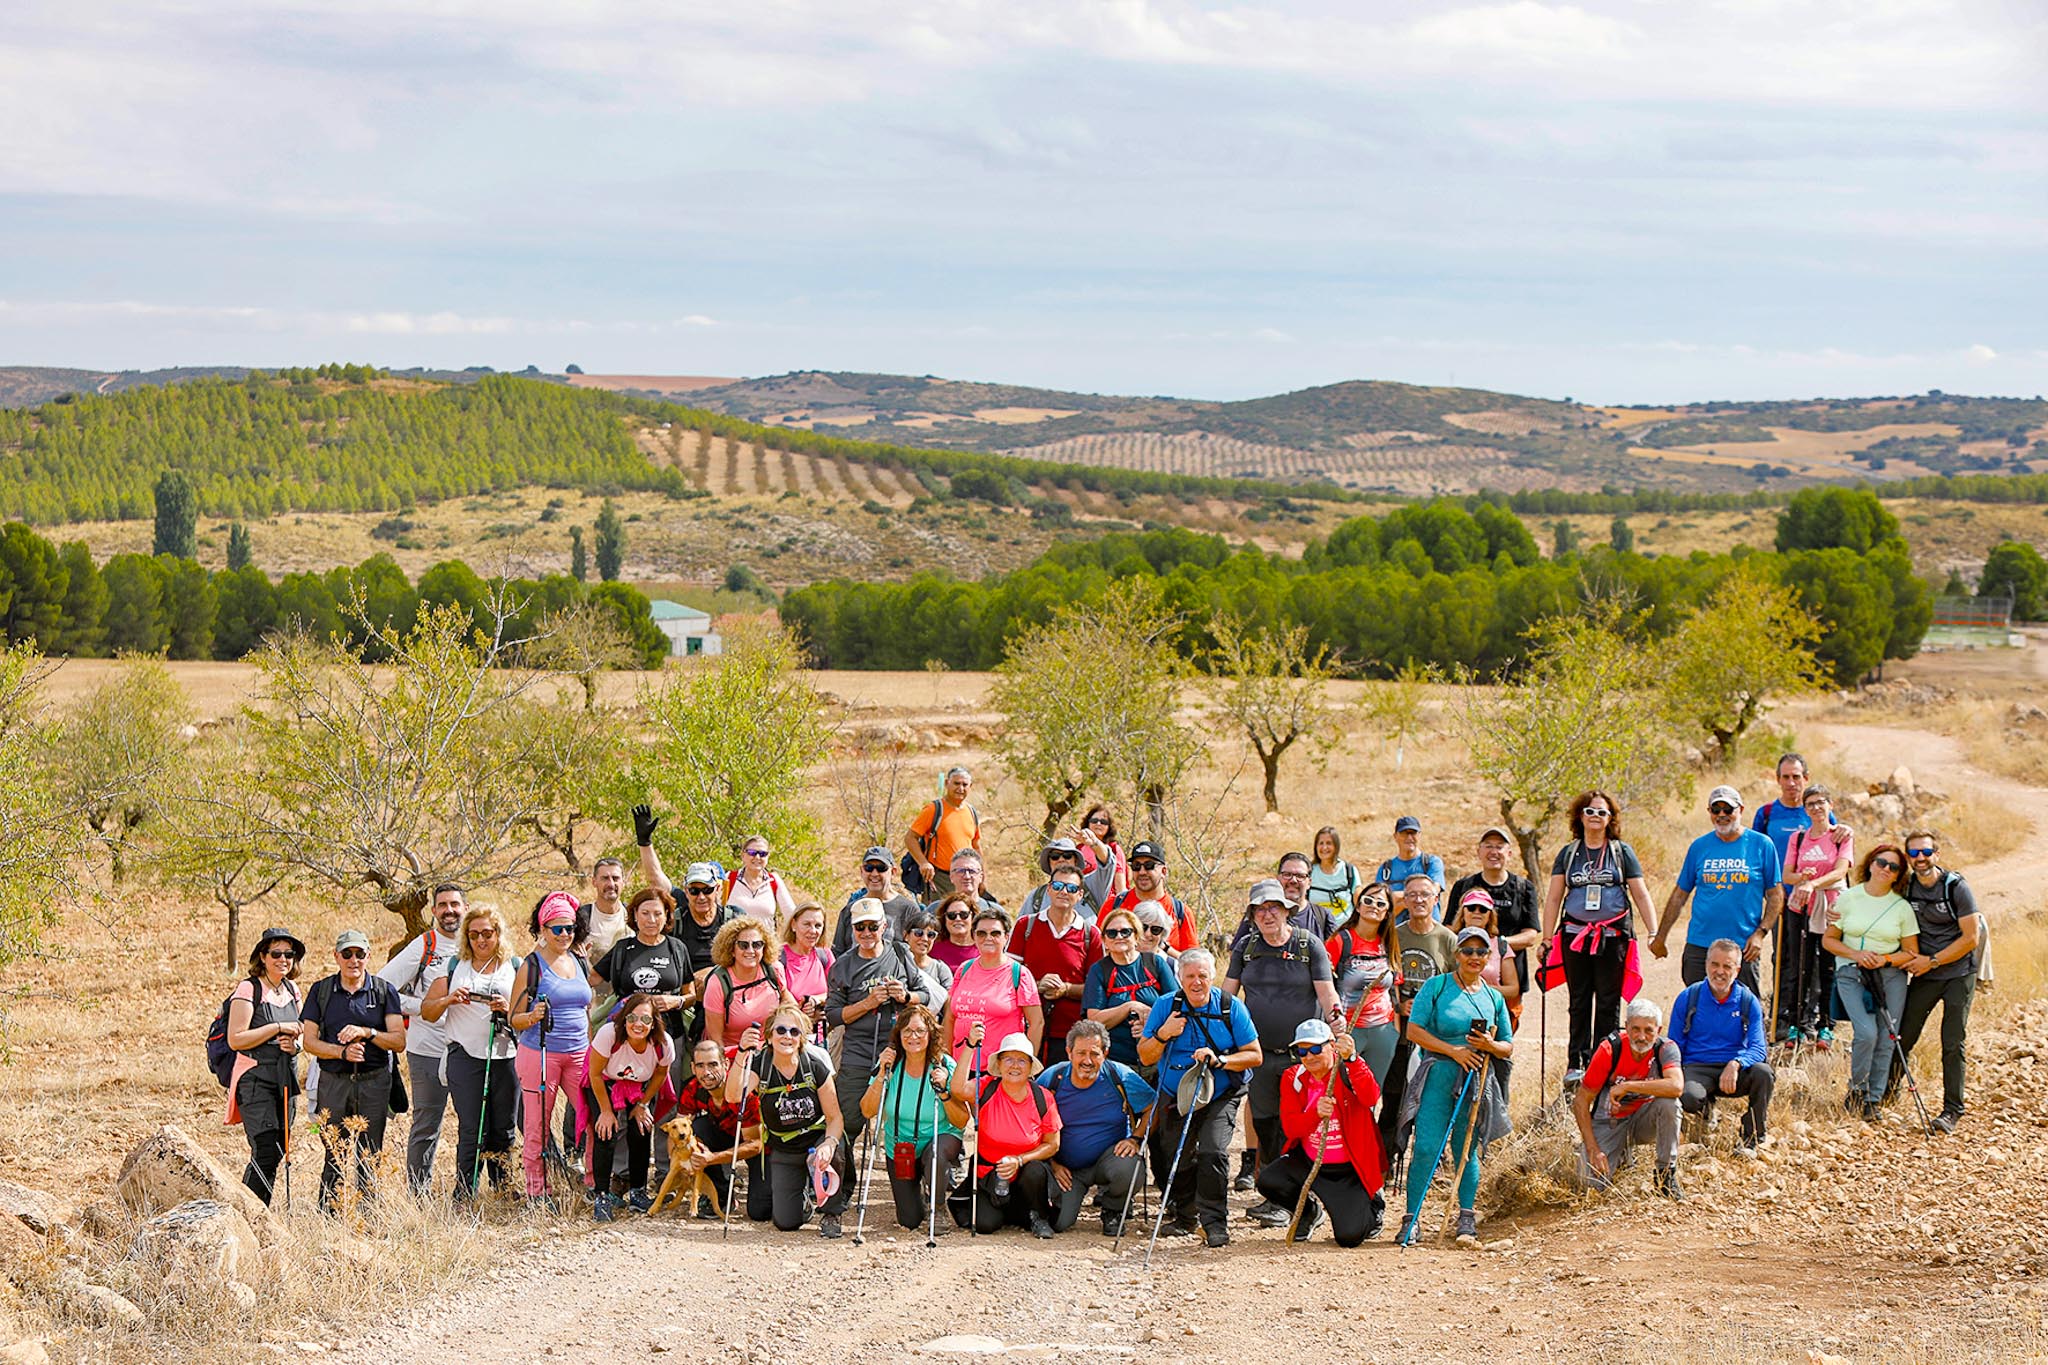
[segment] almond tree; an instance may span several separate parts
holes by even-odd
[[[1282,630],[1266,626],[1253,627],[1240,618],[1225,616],[1212,621],[1210,628],[1216,642],[1208,657],[1215,696],[1225,715],[1244,733],[1262,766],[1265,810],[1278,813],[1277,784],[1281,759],[1298,742],[1307,741],[1320,767],[1340,738],[1325,698],[1325,683],[1335,675],[1335,661],[1325,645],[1310,646],[1305,625]]]
[[[72,893],[71,870],[80,845],[76,813],[56,797],[44,780],[45,767],[37,761],[48,739],[41,686],[54,670],[31,643],[23,642],[0,652],[0,967],[35,949],[42,928],[54,922],[61,902]]]
[[[1821,636],[1821,624],[1803,608],[1796,592],[1746,571],[1727,578],[1698,610],[1682,622],[1666,648],[1668,664],[1667,702],[1675,722],[1707,732],[1724,763],[1733,759],[1741,738],[1775,701],[1815,689],[1822,671],[1813,651]]]
[[[78,812],[108,855],[112,880],[118,886],[124,879],[130,847],[137,830],[160,809],[165,793],[176,783],[176,770],[186,754],[185,730],[193,714],[190,699],[162,661],[154,656],[122,656],[118,668],[67,710],[51,730],[45,756],[51,790],[62,803]]]

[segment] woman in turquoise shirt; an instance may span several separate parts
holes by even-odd
[[[1512,1054],[1512,1026],[1503,994],[1484,980],[1482,972],[1495,947],[1486,930],[1467,928],[1457,935],[1455,970],[1426,981],[1411,1006],[1406,1037],[1427,1053],[1405,1184],[1406,1212],[1398,1239],[1403,1246],[1413,1242],[1422,1205],[1428,1193],[1432,1164],[1443,1151],[1442,1169],[1458,1180],[1458,1242],[1469,1245],[1476,1242],[1475,1206],[1480,1164],[1476,1144],[1462,1173],[1454,1165],[1467,1152],[1467,1132],[1484,1107],[1481,1097],[1470,1093],[1461,1107],[1457,1101],[1467,1073],[1477,1071],[1484,1056],[1507,1060]],[[1453,1132],[1453,1109],[1459,1119]]]
[[[1881,1098],[1890,1069],[1892,1037],[1905,1004],[1908,980],[1903,968],[1918,952],[1918,923],[1912,908],[1896,890],[1907,860],[1900,845],[1881,841],[1864,854],[1855,885],[1842,892],[1834,907],[1835,921],[1822,942],[1826,951],[1836,956],[1836,991],[1854,1027],[1851,1055],[1851,1080],[1844,1106],[1873,1123],[1881,1120]],[[1879,1001],[1885,1017],[1878,1018]]]
[[[964,1124],[966,1107],[946,1101],[954,1067],[953,1059],[932,1046],[939,1022],[926,1006],[913,1002],[901,1010],[889,1043],[878,1059],[877,1072],[860,1101],[861,1113],[869,1120],[882,1115],[884,1148],[876,1157],[889,1163],[890,1183],[899,1226],[911,1229],[926,1226],[934,1157],[941,1172],[949,1174],[962,1152],[961,1126],[955,1122],[954,1110]],[[950,1194],[945,1174],[940,1174],[939,1204]]]

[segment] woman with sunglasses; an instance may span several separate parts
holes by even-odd
[[[1382,1083],[1399,1042],[1400,1028],[1396,1015],[1394,986],[1400,957],[1399,935],[1393,921],[1387,887],[1370,881],[1357,888],[1349,918],[1326,945],[1353,1047],[1372,1075],[1376,1091]]]
[[[954,980],[953,969],[932,954],[941,932],[937,918],[929,911],[919,908],[907,916],[903,923],[904,940],[911,951],[913,960],[930,988],[931,1005],[935,1018],[943,1016]]]
[[[968,1115],[965,1105],[949,1099],[955,1062],[934,1046],[939,1030],[939,1018],[923,1005],[913,1002],[902,1007],[875,1074],[858,1103],[866,1120],[882,1119],[880,1138],[889,1163],[890,1183],[898,1225],[908,1229],[927,1227],[935,1159],[940,1206],[951,1194],[952,1175],[963,1150],[963,1133]]]
[[[1149,1082],[1156,1074],[1156,1068],[1143,1067],[1136,1047],[1153,1002],[1178,990],[1180,985],[1172,964],[1157,947],[1167,931],[1165,912],[1160,909],[1157,934],[1147,942],[1138,913],[1122,907],[1106,912],[1099,924],[1105,955],[1089,968],[1082,1003],[1087,1018],[1101,1024],[1108,1032],[1108,1058],[1142,1073]]]
[[[729,1070],[726,1081],[727,1103],[740,1106],[750,1091],[756,1095],[766,1144],[770,1218],[780,1231],[796,1231],[808,1217],[807,1185],[821,1204],[831,1191],[817,1192],[815,1184],[823,1182],[841,1140],[843,1121],[829,1055],[807,1042],[810,1031],[808,1015],[791,1002],[774,1007],[765,1030],[755,1025],[748,1033],[757,1040],[765,1032],[769,1046]],[[821,1221],[822,1236],[839,1236],[837,1218]]]
[[[566,1096],[573,1113],[570,1147],[577,1148],[588,1123],[584,1099],[584,1070],[589,1044],[589,1010],[595,996],[584,961],[572,951],[577,933],[577,900],[566,892],[554,892],[542,897],[535,914],[542,931],[534,953],[522,964],[511,996],[510,1024],[520,1032],[515,1064],[522,1094],[523,1139],[521,1156],[529,1202],[537,1203],[546,1199],[544,1155],[555,1100]]]
[[[1522,988],[1516,969],[1515,954],[1500,931],[1498,911],[1490,893],[1484,887],[1474,887],[1465,892],[1457,905],[1450,927],[1455,933],[1468,928],[1479,928],[1486,932],[1493,946],[1492,954],[1482,968],[1482,979],[1500,991],[1507,1004],[1511,1021],[1518,1019]],[[1493,1065],[1504,1095],[1510,1087],[1512,1063],[1500,1058]]]
[[[1140,900],[1131,907],[1139,920],[1138,942],[1141,950],[1160,954],[1170,962],[1178,960],[1179,952],[1171,943],[1173,918],[1169,909],[1157,900]]]
[[[1477,1075],[1484,1059],[1508,1060],[1513,1054],[1512,1025],[1502,993],[1484,981],[1483,970],[1496,949],[1484,929],[1465,928],[1456,937],[1454,968],[1423,983],[1412,1004],[1406,1031],[1411,1042],[1427,1054],[1410,1082],[1402,1105],[1414,1115],[1412,1144],[1405,1183],[1406,1210],[1398,1240],[1404,1246],[1412,1243],[1423,1204],[1431,1189],[1432,1169],[1457,1183],[1458,1216],[1456,1234],[1459,1244],[1476,1245],[1476,1198],[1480,1174],[1480,1145],[1469,1137],[1472,1124],[1492,1111],[1505,1114],[1504,1092],[1489,1074],[1484,1094],[1478,1093]],[[1469,1148],[1470,1158],[1459,1170]]]
[[[1833,970],[1822,971],[1828,957],[1821,946],[1842,889],[1848,885],[1855,858],[1853,830],[1834,821],[1829,790],[1817,784],[1806,787],[1802,799],[1809,824],[1789,835],[1783,873],[1788,892],[1779,927],[1777,962],[1779,1017],[1772,1025],[1774,1036],[1811,1040],[1822,1050],[1832,1046],[1832,1011],[1829,1004]]]
[[[1364,1060],[1356,1056],[1349,1037],[1335,1036],[1323,1020],[1310,1018],[1297,1027],[1292,1048],[1294,1062],[1282,1074],[1280,1118],[1286,1144],[1278,1156],[1266,1161],[1257,1175],[1257,1188],[1267,1201],[1292,1213],[1313,1170],[1314,1184],[1297,1230],[1297,1239],[1306,1240],[1328,1210],[1335,1239],[1341,1247],[1355,1247],[1382,1231],[1384,1204],[1381,1192],[1384,1164],[1373,1110],[1380,1097],[1378,1084]]]
[[[1049,1065],[1066,1060],[1065,1032],[1082,1018],[1086,979],[1091,968],[1102,959],[1103,939],[1096,925],[1080,918],[1081,874],[1074,862],[1055,865],[1049,874],[1043,912],[1021,915],[1010,937],[1009,951],[1036,980],[1041,1001],[1050,1002],[1043,1041],[1044,1061]]]
[[[1899,892],[1908,857],[1898,844],[1880,841],[1862,857],[1857,884],[1843,891],[1835,904],[1835,922],[1827,931],[1822,946],[1836,959],[1835,990],[1852,1024],[1851,1077],[1844,1106],[1870,1122],[1879,1122],[1891,1063],[1891,1036],[1904,1012],[1908,983],[1905,966],[1919,956],[1919,925],[1911,906]],[[1877,1017],[1881,1005],[1886,1019]]]
[[[1632,940],[1630,915],[1632,908],[1646,933],[1653,928],[1653,909],[1639,859],[1622,837],[1622,821],[1617,805],[1607,793],[1592,789],[1573,798],[1567,814],[1572,838],[1554,858],[1543,908],[1543,945],[1562,934],[1561,953],[1569,1001],[1569,1028],[1566,1085],[1577,1084],[1596,1043],[1620,1029],[1623,984]],[[1549,959],[1548,947],[1539,947],[1538,972]]]
[[[650,1164],[655,1102],[665,1085],[675,1057],[660,1020],[654,996],[638,991],[624,999],[614,1017],[600,1027],[590,1044],[589,1081],[594,1107],[591,1171],[598,1179],[592,1182],[594,1221],[612,1222],[622,1204],[607,1188],[619,1137],[625,1138],[629,1180],[623,1203],[635,1213],[646,1213],[653,1203],[645,1188]]]
[[[718,1041],[728,1051],[757,1048],[761,1041],[760,1029],[777,1008],[785,1004],[801,1009],[801,1004],[790,995],[774,970],[767,950],[773,934],[764,920],[742,915],[721,928],[711,947],[712,969],[701,990],[705,1037]]]
[[[964,892],[951,892],[930,908],[942,932],[933,945],[931,955],[950,969],[956,976],[962,967],[977,955],[971,927],[978,901]]]
[[[955,1059],[969,1062],[978,1070],[990,1060],[983,1049],[1010,1035],[1021,1032],[1030,1038],[1035,1054],[1044,1033],[1044,1011],[1037,983],[1021,964],[1004,952],[1010,926],[1006,912],[986,905],[975,911],[971,929],[978,956],[958,968],[941,1030]]]
[[[813,900],[799,905],[785,923],[779,957],[783,985],[813,1019],[815,1042],[822,1044],[825,1040],[824,1003],[829,975],[835,955],[832,949],[821,945],[825,930],[825,910]]]
[[[1105,865],[1114,866],[1115,871],[1111,881],[1111,894],[1120,895],[1129,889],[1129,877],[1124,855],[1118,843],[1113,814],[1106,805],[1097,804],[1089,808],[1074,831],[1074,839],[1079,849],[1084,873],[1092,874]]]
[[[265,929],[249,955],[247,975],[229,997],[225,1040],[235,1056],[227,1087],[229,1100],[226,1123],[242,1125],[251,1153],[243,1175],[243,1184],[267,1205],[271,1202],[277,1171],[285,1155],[292,1099],[300,1090],[295,1061],[300,1042],[300,997],[295,983],[305,950],[303,942],[282,928]]]
[[[785,923],[794,911],[794,904],[787,888],[769,867],[770,845],[765,836],[753,835],[743,841],[740,866],[727,874],[723,884],[722,903],[728,908],[772,925]]]
[[[421,1016],[431,1022],[442,1021],[449,1043],[444,1062],[445,1076],[457,1122],[456,1199],[459,1204],[474,1199],[480,1168],[488,1168],[494,1187],[505,1187],[519,1088],[514,1062],[515,1038],[508,1021],[509,1005],[520,963],[505,941],[506,925],[495,905],[473,905],[462,917],[457,959],[432,983],[421,1005]]]

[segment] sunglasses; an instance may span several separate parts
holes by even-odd
[[[714,893],[714,888],[710,887],[697,887],[693,886],[686,889],[686,894],[691,897],[710,896]]]
[[[472,928],[468,933],[468,937],[473,940],[496,937],[498,933],[497,929],[488,927]]]
[[[1005,937],[1005,931],[1000,928],[978,929],[973,931],[973,937],[977,939],[986,938],[1001,939]]]
[[[1736,808],[1725,803],[1714,803],[1709,806],[1710,814],[1717,815],[1732,814]]]
[[[1582,816],[1604,818],[1610,813],[1606,808],[1592,807],[1587,807],[1581,812]]]
[[[1888,858],[1873,859],[1871,867],[1894,871],[1900,870],[1902,865],[1899,861]]]
[[[1090,827],[1100,827],[1107,828],[1111,822],[1107,818],[1098,816],[1091,819],[1086,822]]]
[[[857,934],[864,933],[879,933],[882,927],[878,922],[870,921],[863,921],[853,925],[853,932]]]
[[[751,858],[765,858],[769,856],[770,850],[764,849],[748,849],[744,851],[744,856]]]
[[[862,865],[862,872],[881,872],[886,873],[889,865],[880,863],[866,863]]]
[[[556,936],[571,935],[575,932],[575,927],[572,923],[565,925],[555,925],[547,926],[547,932]]]
[[[1930,846],[1923,848],[1906,850],[1907,856],[1914,859],[1930,858],[1934,856],[1937,851],[1935,847]]]
[[[771,1030],[774,1037],[798,1038],[804,1036],[806,1030],[800,1027],[784,1025],[777,1025]]]
[[[911,937],[928,938],[935,938],[938,932],[935,927],[926,926],[908,930],[907,934]]]
[[[969,912],[963,911],[946,912],[945,918],[949,921],[959,922],[968,920],[970,917]]]
[[[1154,870],[1162,866],[1158,861],[1146,859],[1147,860],[1133,860],[1130,864],[1131,869],[1135,871]]]
[[[1142,931],[1148,935],[1157,936],[1166,934],[1168,931],[1168,926],[1147,924]]]
[[[736,943],[734,948],[738,951],[764,951],[765,943],[761,941],[746,941]]]
[[[273,949],[265,952],[263,957],[278,959],[297,960],[299,956],[297,952],[287,949]]]
[[[1486,956],[1490,954],[1491,950],[1488,946],[1474,943],[1458,947],[1456,951],[1459,955]]]
[[[1119,927],[1102,930],[1102,937],[1106,939],[1126,939],[1134,936],[1134,931],[1127,927]]]
[[[1306,1058],[1320,1053],[1326,1045],[1321,1043],[1311,1044],[1294,1044],[1291,1051],[1296,1058]]]
[[[1065,893],[1077,893],[1082,888],[1078,882],[1061,880],[1049,882],[1049,890]]]
[[[646,1028],[651,1027],[653,1021],[650,1016],[642,1015],[636,1015],[628,1018],[626,1022],[629,1027],[636,1027]]]
[[[367,949],[357,948],[339,950],[338,957],[343,960],[362,960],[367,958],[368,954]]]

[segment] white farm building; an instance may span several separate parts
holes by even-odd
[[[675,657],[721,654],[722,639],[712,628],[712,617],[707,613],[672,601],[657,599],[651,603],[651,618],[669,641],[669,654]]]

